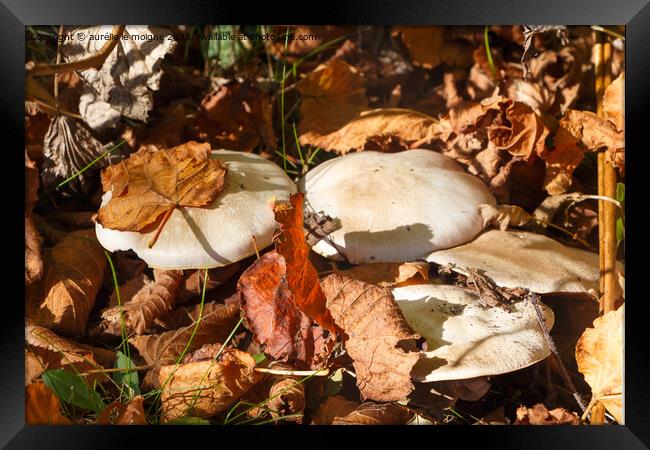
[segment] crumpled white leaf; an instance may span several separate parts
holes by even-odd
[[[121,38],[111,34],[112,25],[103,25],[85,28],[69,28],[64,31],[72,37],[62,45],[62,54],[66,63],[85,58],[97,52],[110,39],[119,39],[118,43],[99,70],[92,68],[79,72],[84,82],[79,103],[79,110],[81,115],[91,128],[99,130],[114,126],[122,115],[132,119],[146,121],[149,111],[153,106],[153,91],[158,90],[162,74],[161,63],[165,55],[173,51],[176,44],[168,29],[150,26],[127,26]],[[157,39],[150,39],[153,35]]]

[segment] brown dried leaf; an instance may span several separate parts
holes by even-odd
[[[411,284],[419,284],[426,283],[429,278],[429,265],[425,262],[417,261],[419,262],[395,263],[377,263],[356,265],[350,269],[342,271],[335,269],[334,272],[342,276],[383,287],[405,286]]]
[[[614,124],[617,130],[624,131],[625,121],[625,72],[622,72],[605,90],[602,102],[603,113],[605,117]]]
[[[101,326],[106,334],[121,336],[123,326],[127,334],[142,334],[154,324],[155,320],[171,310],[174,305],[177,291],[184,273],[180,270],[164,270],[154,269],[154,276],[155,282],[146,284],[129,300],[122,298],[123,306],[116,306],[105,309],[102,313],[102,322]]]
[[[99,209],[97,222],[105,227],[125,231],[142,231],[159,220],[162,215],[179,206],[201,207],[210,204],[223,188],[227,169],[219,160],[210,159],[211,148],[209,144],[191,141],[168,150],[153,151],[145,148],[133,154],[127,159],[102,171],[102,183],[104,191],[112,191],[112,196],[109,202]]]
[[[323,134],[314,133],[302,135],[300,139],[301,145],[309,145],[342,154],[352,151],[363,150],[381,135],[391,137],[411,146],[417,141],[432,141],[438,139],[444,141],[448,138],[451,131],[445,124],[425,114],[411,110],[395,108],[397,109],[378,109],[363,111],[351,118],[339,128]]]
[[[500,205],[496,206],[487,204],[483,204],[478,207],[485,227],[490,226],[497,227],[502,231],[507,229],[509,225],[521,227],[529,223],[534,218],[519,206],[507,205]]]
[[[48,369],[47,364],[44,359],[39,356],[26,348],[25,351],[25,386],[31,384],[37,380],[41,376],[43,372]]]
[[[79,335],[84,333],[89,314],[94,305],[97,293],[101,287],[106,264],[104,255],[101,247],[96,240],[94,230],[85,230],[70,233],[59,242],[50,250],[44,251],[45,271],[42,282],[44,297],[33,299],[27,307],[28,316],[37,323],[65,335]]]
[[[565,114],[560,121],[560,125],[575,137],[581,140],[589,150],[595,150],[601,147],[606,147],[613,150],[620,148],[624,148],[624,133],[618,130],[614,124],[608,120],[601,117],[590,111],[581,111],[570,109]]]
[[[207,418],[225,410],[236,401],[261,379],[262,375],[254,371],[255,365],[255,360],[250,354],[234,349],[227,349],[216,362],[209,360],[178,365],[169,365],[161,367],[157,379],[157,385],[162,387],[161,399],[163,411],[163,420],[168,421],[175,418],[186,416]]]
[[[546,162],[546,172],[544,184],[545,190],[551,195],[561,194],[567,191],[573,183],[572,176],[575,169],[583,159],[586,148],[579,140],[563,127],[559,127],[553,137],[553,148],[547,147],[538,155]]]
[[[112,366],[115,360],[115,355],[112,351],[81,344],[59,336],[52,331],[29,322],[25,325],[25,341],[30,351],[38,361],[34,368],[38,369],[39,365],[43,370],[63,368],[72,372],[84,372]],[[86,377],[87,381],[91,383],[95,380],[103,382],[106,378],[100,374]],[[39,372],[35,369],[34,373]]]
[[[72,425],[73,423],[61,413],[61,406],[59,400],[50,389],[45,386],[41,381],[27,386],[25,392],[25,420],[28,425]]]
[[[301,120],[299,125],[300,145],[307,145],[320,146],[315,142],[323,137],[339,129],[355,118],[360,113],[367,108],[367,102],[364,77],[358,73],[357,69],[337,58],[319,66],[319,67],[295,84],[302,98],[301,109]]]
[[[194,322],[181,328],[159,334],[135,336],[128,340],[138,351],[147,364],[152,364],[158,367],[164,365],[173,364],[188,343],[196,328],[189,350],[194,350],[207,343],[224,342],[237,321],[239,309],[236,304],[225,305],[221,303],[213,302],[204,304],[203,315]]]
[[[299,380],[288,377],[284,377],[274,381],[268,393],[268,399],[267,406],[272,417],[276,419],[291,415],[302,415],[299,417],[289,417],[283,420],[289,422],[293,422],[302,423],[302,417],[305,407],[305,390],[304,383],[299,383]]]
[[[622,392],[623,362],[623,334],[624,304],[620,308],[594,320],[594,328],[586,329],[576,345],[576,351],[575,355],[579,371],[584,375],[585,379],[592,389],[592,396],[591,405],[597,401],[603,404],[608,411],[614,416],[619,424],[624,424],[624,420],[622,404],[623,399]]]
[[[154,283],[145,273],[139,273],[124,284],[119,286],[119,290],[115,290],[114,289],[109,298],[108,307],[114,307],[118,305],[117,296],[118,291],[120,296],[120,303],[124,305],[125,303],[130,302],[137,293],[146,287]]]
[[[321,213],[307,212],[304,219],[304,225],[306,234],[307,246],[312,247],[321,240],[327,237],[331,233],[341,228],[340,221],[332,218],[329,216]]]
[[[283,37],[279,39],[268,40],[267,51],[277,58],[283,58],[291,63],[304,56],[319,47],[335,39],[355,31],[355,28],[349,26],[331,25],[300,25],[288,27],[285,25],[275,25],[271,27],[271,32]],[[302,35],[311,35],[309,39],[289,39],[286,46],[284,36],[287,31],[295,36]],[[303,62],[309,63],[309,58]]]
[[[194,297],[201,296],[205,282],[205,270],[199,269],[194,271],[189,271],[189,273],[183,280],[179,287],[177,295],[177,303],[183,303]],[[229,280],[233,275],[239,271],[240,267],[240,263],[232,263],[225,266],[211,269],[208,270],[208,275],[207,284],[205,288],[207,293]]]
[[[35,282],[39,281],[42,277],[43,271],[43,263],[42,259],[40,237],[37,229],[33,222],[32,215],[25,213],[25,285],[30,285]]]
[[[410,329],[395,301],[390,289],[373,285],[332,273],[321,281],[327,300],[327,307],[330,311],[335,322],[348,336],[344,346],[353,361],[362,400],[368,398],[379,401],[394,401],[404,399],[413,389],[410,373],[420,355],[415,342],[420,337]]]
[[[357,409],[342,417],[338,417],[333,420],[332,425],[406,425],[414,415],[405,408],[401,406],[392,403],[382,404],[371,402],[367,402],[360,405]]]
[[[232,80],[218,88],[203,99],[200,112],[190,129],[191,134],[198,140],[209,142],[213,147],[242,151],[251,151],[262,144],[268,148],[275,148],[276,142],[272,124],[272,106],[267,94],[262,91],[255,80],[247,79],[243,81]]]
[[[149,424],[146,418],[143,401],[145,399],[141,396],[137,396],[133,398],[126,404],[116,401],[111,403],[105,408],[97,419],[96,424],[101,425],[147,425]]]
[[[304,193],[297,193],[290,196],[289,202],[276,203],[274,209],[275,219],[280,225],[280,232],[276,234],[274,241],[277,252],[284,257],[286,265],[286,280],[296,305],[304,314],[329,331],[335,332],[336,328],[330,314],[326,308],[326,299],[319,282],[316,270],[308,259],[309,249],[305,238],[303,226],[303,209]]]
[[[320,367],[332,348],[333,340],[323,335],[323,329],[313,323],[311,319],[300,310],[288,282],[286,259],[276,251],[271,251],[260,258],[243,273],[238,282],[238,290],[241,295],[241,308],[244,314],[245,325],[253,334],[255,341],[265,346],[264,351],[274,359],[303,367]]]
[[[402,41],[409,51],[413,63],[428,69],[432,68],[444,62],[452,66],[468,67],[472,61],[472,49],[468,46],[463,45],[459,42],[453,41],[447,41],[445,38],[445,27],[441,26],[403,26],[399,27],[393,27],[392,36],[400,35]]]
[[[567,411],[563,408],[557,408],[549,411],[543,404],[537,404],[530,408],[522,406],[517,409],[517,416],[514,425],[579,425],[580,419],[575,413]]]
[[[338,395],[328,397],[320,406],[317,412],[312,416],[312,425],[332,425],[335,419],[344,417],[353,412],[361,405],[357,402],[348,400],[342,396]]]
[[[64,180],[78,173],[104,152],[104,146],[97,140],[93,136],[82,121],[66,115],[57,115],[51,122],[44,141],[44,153],[45,159],[42,174],[45,187],[49,188]],[[84,191],[89,181],[88,171],[80,174],[67,184],[75,189],[79,184]],[[106,162],[98,161],[92,168],[100,168]]]
[[[29,158],[27,152],[25,152],[25,212],[30,214],[38,200],[39,178],[39,172],[36,163]]]

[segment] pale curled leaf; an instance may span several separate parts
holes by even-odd
[[[503,231],[507,229],[509,225],[521,227],[527,224],[534,218],[522,208],[515,205],[497,205],[481,204],[478,207],[485,227],[490,226],[498,227],[499,229]]]
[[[178,365],[162,366],[157,378],[157,385],[161,386],[170,378],[163,388],[161,399],[163,411],[163,420],[167,421],[187,415],[204,418],[210,417],[225,410],[236,401],[261,379],[262,375],[254,371],[255,361],[250,354],[234,349],[230,349],[223,352],[216,362],[209,360]]]
[[[99,209],[97,220],[104,227],[125,231],[142,231],[158,221],[162,215],[179,206],[197,207],[206,206],[213,201],[224,186],[227,169],[219,160],[210,158],[211,149],[209,144],[190,141],[177,147],[157,151],[145,148],[133,154],[127,159],[102,171],[102,183],[104,191],[111,191],[111,199]]]
[[[321,281],[327,300],[327,307],[330,311],[334,320],[347,336],[344,346],[353,361],[362,400],[368,398],[379,401],[392,401],[404,399],[412,391],[411,370],[421,356],[415,342],[420,336],[412,331],[406,322],[389,289],[354,280],[337,274],[331,274]]]
[[[63,57],[66,62],[75,61],[96,53],[110,39],[119,39],[118,44],[105,60],[100,69],[92,68],[81,71],[79,75],[84,82],[79,103],[79,111],[84,120],[94,129],[99,130],[114,126],[122,115],[137,120],[146,121],[150,110],[153,106],[153,92],[159,89],[162,72],[161,63],[166,54],[172,52],[176,44],[169,30],[158,27],[127,25],[122,36],[112,36],[112,24],[85,28],[75,28],[65,27],[64,32],[72,38],[66,39],[61,47]],[[151,36],[164,36],[164,39],[152,39]],[[90,40],[91,35],[100,37]]]
[[[619,424],[624,424],[622,384],[623,378],[623,329],[625,305],[594,320],[594,328],[586,329],[576,345],[576,359],[579,371],[584,375],[585,379],[592,389],[592,404],[599,400],[616,419]]]

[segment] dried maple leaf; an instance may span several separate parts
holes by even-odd
[[[79,335],[84,333],[89,314],[94,305],[97,293],[101,287],[106,263],[105,257],[101,247],[96,240],[94,230],[84,230],[70,233],[51,249],[44,251],[45,271],[42,281],[43,296],[33,299],[27,306],[28,316],[37,323],[65,335]]]
[[[592,389],[592,399],[587,411],[597,402],[602,403],[605,407],[616,419],[618,423],[624,424],[624,420],[622,404],[623,399],[622,392],[623,362],[623,331],[624,305],[618,309],[594,320],[594,328],[586,329],[576,345],[575,355],[579,371],[584,375],[585,379]]]
[[[320,138],[339,129],[356,117],[359,113],[367,108],[367,102],[364,78],[355,68],[341,60],[335,59],[321,65],[302,79],[297,82],[296,86],[302,98],[301,109],[301,120],[299,124],[300,144],[318,146],[315,142]]]
[[[276,203],[274,209],[275,219],[280,225],[280,232],[276,234],[274,241],[277,252],[284,257],[286,264],[286,280],[297,307],[311,319],[326,329],[333,332],[336,330],[330,314],[325,307],[326,299],[319,282],[317,272],[308,259],[309,249],[305,237],[303,227],[303,211],[304,193],[297,193],[290,196],[289,202]]]
[[[200,140],[209,142],[213,147],[242,151],[252,151],[261,144],[268,148],[276,148],[276,140],[272,124],[272,106],[267,94],[262,91],[255,80],[247,79],[243,81],[231,80],[206,96],[201,103],[201,110],[191,127],[190,131],[194,137]]]
[[[415,343],[419,336],[411,330],[395,302],[390,289],[373,285],[332,273],[322,280],[321,284],[327,298],[327,306],[335,322],[346,334],[345,348],[353,361],[362,400],[368,398],[379,401],[394,401],[404,399],[413,389],[410,373],[420,355]]]
[[[517,416],[514,425],[579,425],[580,419],[575,413],[567,411],[563,408],[557,408],[549,411],[543,404],[537,404],[530,408],[523,406],[519,407],[516,412]]]
[[[296,298],[289,285],[287,272],[288,268],[285,258],[276,251],[271,251],[260,258],[243,273],[238,282],[242,309],[246,326],[252,333],[257,343],[265,345],[264,352],[277,360],[287,362],[303,367],[320,367],[332,348],[333,340],[324,335],[324,331],[299,309]]]
[[[221,303],[212,302],[204,305],[202,315],[196,318],[194,322],[175,330],[167,331],[160,334],[137,336],[132,337],[128,340],[137,350],[146,363],[156,366],[145,376],[144,385],[156,376],[156,369],[163,365],[173,364],[190,341],[191,345],[188,350],[196,349],[207,343],[224,342],[237,322],[239,309],[237,304],[225,305]]]
[[[89,185],[88,173],[79,172],[100,156],[104,151],[104,146],[97,140],[93,136],[82,121],[65,115],[57,115],[51,122],[44,140],[44,153],[45,159],[42,174],[45,187],[50,188],[74,175],[79,175],[67,184],[76,190],[79,186],[84,192]],[[106,162],[99,161],[92,166],[93,170],[102,167]]]
[[[448,126],[425,114],[411,110],[395,108],[396,109],[378,109],[363,111],[329,133],[321,134],[314,133],[302,135],[299,142],[303,145],[309,145],[342,154],[352,151],[362,150],[372,143],[379,135],[388,136],[398,139],[410,146],[414,143],[419,141],[446,140],[451,132]]]
[[[123,305],[105,309],[102,313],[102,327],[105,333],[117,336],[121,335],[123,328],[127,334],[142,334],[154,324],[155,320],[171,310],[174,306],[177,290],[180,284],[183,274],[181,270],[162,270],[154,269],[155,282],[146,284],[129,300],[122,298]]]
[[[127,25],[122,36],[112,36],[120,41],[107,57],[100,68],[89,68],[78,73],[84,82],[79,103],[79,112],[87,124],[92,128],[98,130],[113,126],[117,123],[121,115],[137,120],[147,121],[148,112],[153,106],[153,91],[158,91],[162,74],[161,63],[166,54],[172,52],[177,44],[168,29],[149,26]],[[102,25],[88,28],[64,27],[64,33],[72,38],[64,41],[61,50],[64,60],[70,62],[85,58],[98,52],[108,39],[87,39],[90,35],[103,36],[111,36],[113,29],[113,25]],[[165,36],[165,38],[154,40],[146,36]]]
[[[336,269],[333,271],[345,277],[384,287],[403,286],[411,284],[417,284],[426,283],[429,278],[429,265],[425,262],[417,261],[419,262],[395,263],[377,263],[356,265],[350,269],[342,271]]]
[[[211,149],[209,144],[191,141],[168,150],[153,151],[145,148],[133,154],[127,159],[102,171],[102,184],[105,192],[111,191],[112,195],[109,201],[99,209],[97,222],[108,228],[126,231],[142,231],[159,220],[163,214],[167,217],[178,206],[195,207],[206,206],[213,201],[224,186],[227,169],[219,160],[210,159]],[[159,225],[165,225],[163,220]]]
[[[149,423],[146,418],[144,408],[144,397],[140,396],[137,396],[133,398],[126,404],[116,401],[109,404],[102,412],[97,419],[96,424],[101,425],[148,425]]]
[[[59,400],[50,389],[45,386],[41,381],[27,386],[25,392],[25,420],[28,425],[72,425],[73,423],[61,413],[61,406]]]
[[[217,361],[209,360],[178,365],[170,365],[161,367],[157,379],[157,386],[162,386],[161,400],[163,412],[163,420],[168,421],[175,418],[189,416],[207,418],[225,410],[235,402],[263,377],[255,371],[255,360],[250,354],[236,349],[229,349],[224,351]]]

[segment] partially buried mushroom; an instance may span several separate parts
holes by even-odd
[[[341,227],[313,247],[316,252],[335,259],[341,253],[350,263],[395,262],[412,261],[433,251],[463,244],[471,240],[483,230],[484,225],[478,210],[479,203],[495,204],[495,199],[481,180],[467,173],[452,159],[430,150],[415,149],[391,154],[372,151],[354,153],[329,160],[310,171],[300,182],[300,189],[305,192],[307,208],[316,213],[322,212],[339,221]]]
[[[436,251],[427,256],[427,261],[442,265],[453,264],[455,271],[466,274],[464,268],[477,269],[493,280],[500,287],[514,288],[521,287],[537,293],[566,292],[586,292],[599,290],[599,263],[597,254],[584,250],[566,246],[546,236],[522,231],[488,230],[470,243],[450,249]],[[619,273],[623,272],[624,266],[619,263]]]
[[[271,244],[274,231],[277,227],[274,217],[273,206],[276,200],[287,200],[291,193],[296,192],[296,187],[279,166],[255,154],[224,150],[213,150],[210,158],[219,160],[227,167],[224,188],[208,207],[182,207],[174,209],[153,246],[148,246],[156,230],[145,233],[108,229],[97,223],[96,232],[99,242],[109,251],[133,249],[150,267],[164,269],[192,269],[221,267],[255,254],[256,248],[261,249]],[[108,203],[112,194],[110,190],[102,196],[102,207]]]
[[[466,379],[507,373],[524,368],[544,359],[551,353],[541,329],[534,305],[529,300],[521,300],[505,307],[482,307],[478,293],[472,290],[448,285],[422,284],[395,288],[391,291],[409,326],[426,340],[426,352],[413,368],[411,375],[416,381],[425,382]],[[554,322],[553,312],[543,304],[538,304],[549,330]]]

